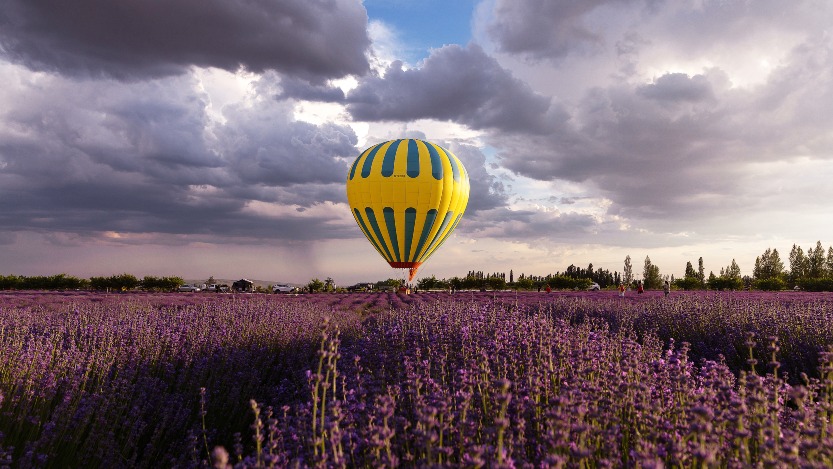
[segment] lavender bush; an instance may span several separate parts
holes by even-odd
[[[320,321],[324,315],[339,319],[347,329],[358,319],[354,313],[308,302],[275,301],[274,297],[255,296],[165,295],[43,294],[4,294],[0,306],[0,394],[0,431],[2,435],[0,455],[11,455],[17,467],[118,467],[175,466],[191,460],[188,442],[202,438],[230,442],[234,431],[245,430],[250,420],[247,410],[250,398],[292,400],[305,383],[297,370],[308,368],[314,359]],[[206,390],[201,400],[200,387]]]
[[[243,295],[156,294],[12,293],[0,295],[0,466],[41,467],[713,467],[781,466],[828,467],[833,464],[833,367],[832,298],[821,294],[674,293],[669,299],[651,292],[619,299],[615,293],[462,293],[457,294]]]
[[[553,319],[547,308],[507,307],[488,301],[422,303],[376,315],[363,325],[364,333],[354,342],[341,341],[336,328],[323,330],[318,367],[308,373],[311,400],[282,411],[283,416],[256,423],[257,428],[270,428],[261,450],[237,463],[242,467],[436,467],[712,467],[785,466],[828,467],[833,461],[830,417],[833,403],[833,355],[821,353],[823,379],[792,387],[777,374],[778,338],[766,338],[771,362],[759,365],[750,357],[748,369],[735,376],[725,362],[704,360],[697,366],[688,359],[688,344],[665,346],[654,334],[645,334],[640,341],[624,327],[613,333],[604,321],[593,318],[573,325],[564,318]],[[754,333],[744,340],[748,350],[757,346]],[[757,374],[768,365],[772,373]]]

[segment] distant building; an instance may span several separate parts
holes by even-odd
[[[237,292],[254,292],[254,282],[246,279],[241,279],[236,281],[232,284],[232,289]]]

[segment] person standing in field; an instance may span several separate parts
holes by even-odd
[[[620,283],[618,288],[620,297],[624,297],[625,295],[625,288],[624,283]]]
[[[668,280],[666,280],[664,284],[663,291],[664,289],[664,295],[667,297],[669,295],[670,291],[670,284]]]
[[[638,294],[642,294],[644,291],[643,284],[641,280],[638,283],[638,287],[637,292]]]

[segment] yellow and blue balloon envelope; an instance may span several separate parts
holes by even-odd
[[[413,280],[418,268],[434,253],[451,234],[461,219],[467,205],[470,188],[468,174],[459,159],[449,151],[435,144],[415,139],[398,139],[374,145],[363,152],[350,167],[346,185],[348,203],[359,227],[378,252],[392,267],[409,269],[409,279]]]

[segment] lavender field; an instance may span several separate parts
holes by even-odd
[[[0,466],[23,467],[728,467],[769,466],[831,467],[833,463],[833,295],[806,293],[674,292],[668,299],[655,292],[619,298],[615,292],[537,293],[471,293],[266,295],[42,293],[0,292]]]

